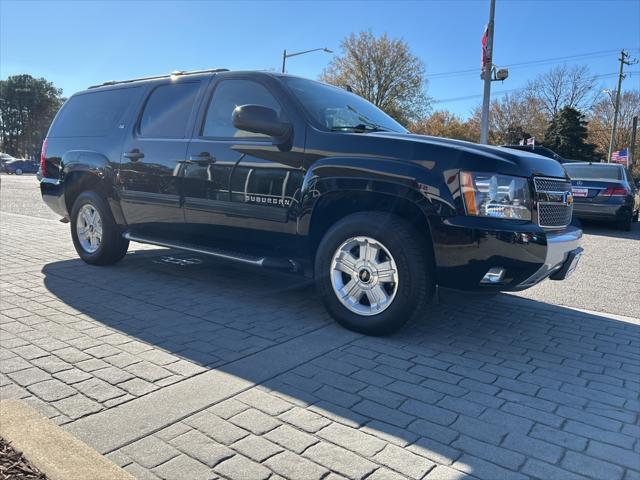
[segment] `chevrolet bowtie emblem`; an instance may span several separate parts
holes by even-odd
[[[571,192],[565,192],[564,197],[564,202],[567,206],[571,206],[573,203],[573,196]]]

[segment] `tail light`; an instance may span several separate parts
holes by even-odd
[[[610,187],[603,190],[600,194],[599,192],[599,196],[611,197],[612,196],[625,196],[629,194],[629,193],[625,188],[621,187]]]
[[[40,158],[40,172],[42,177],[46,177],[46,151],[48,142],[48,138],[45,138],[43,141]]]

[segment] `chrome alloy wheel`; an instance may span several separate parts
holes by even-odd
[[[89,204],[83,205],[78,213],[76,224],[76,229],[78,240],[85,251],[90,254],[96,252],[100,246],[103,234],[102,225],[102,220],[98,211],[93,205]]]
[[[398,289],[398,271],[395,261],[389,251],[378,241],[370,237],[362,236],[348,239],[338,247],[334,254],[331,266],[331,281],[335,294],[341,303],[349,310],[359,315],[368,316],[379,314],[389,307],[393,301]]]

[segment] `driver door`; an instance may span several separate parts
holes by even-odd
[[[187,163],[183,175],[185,219],[188,227],[194,236],[226,242],[234,241],[234,245],[251,245],[262,251],[266,243],[271,244],[278,242],[273,238],[282,235],[292,235],[296,233],[296,221],[288,214],[295,201],[295,195],[302,183],[302,154],[292,152],[281,152],[268,136],[236,129],[232,124],[231,117],[236,106],[250,104],[261,105],[275,110],[282,120],[286,118],[286,113],[274,94],[268,87],[256,80],[244,78],[222,78],[212,85],[209,100],[202,114],[200,123],[188,148]],[[255,235],[251,232],[260,230],[260,235]]]

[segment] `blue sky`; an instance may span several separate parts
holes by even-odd
[[[280,69],[283,48],[293,51],[325,46],[339,53],[340,40],[352,32],[370,29],[377,35],[385,32],[394,37],[402,37],[424,62],[428,78],[427,93],[437,101],[434,108],[447,108],[465,117],[481,101],[482,83],[479,78],[480,38],[488,16],[489,0],[395,1],[344,2],[332,1],[127,1],[54,1],[0,0],[0,77],[21,73],[43,76],[63,89],[65,96],[101,81],[212,67],[224,67],[234,69]],[[601,75],[602,88],[614,88],[618,66],[616,50],[624,47],[640,58],[640,0],[497,0],[494,61],[498,66],[584,54],[588,55],[566,60],[571,64],[587,63],[594,74]],[[330,54],[317,52],[288,60],[288,73],[316,78],[331,58]],[[493,84],[494,92],[515,89],[561,60],[512,68],[507,82]],[[625,79],[625,88],[640,88],[640,73]],[[477,69],[471,73],[442,76],[438,73]],[[628,68],[640,72],[639,64]],[[449,100],[474,95],[471,99]]]

